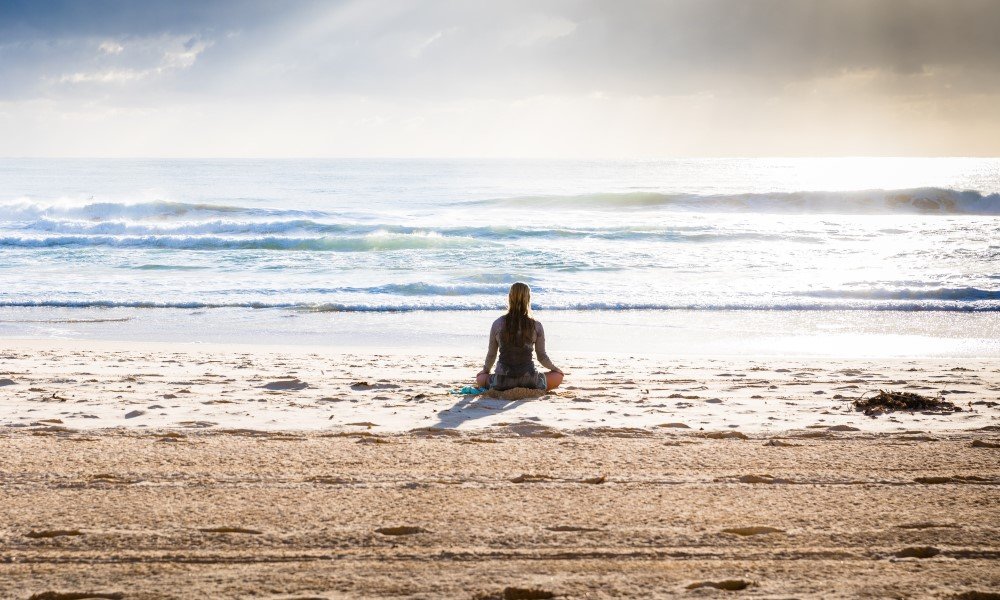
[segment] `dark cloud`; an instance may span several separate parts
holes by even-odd
[[[131,83],[162,94],[171,89],[192,93],[345,93],[425,96],[463,94],[488,98],[601,90],[627,94],[682,94],[696,92],[759,91],[786,84],[860,69],[914,77],[939,69],[964,73],[947,79],[949,86],[972,84],[1000,71],[1000,1],[984,0],[671,0],[508,2],[437,1],[300,2],[174,0],[170,2],[95,0],[7,0],[0,5],[0,76],[4,81],[3,97],[55,94],[53,80],[77,85],[98,80],[68,81],[66,75],[122,69],[157,69],[156,58],[136,56],[130,49],[146,41],[186,36],[188,45],[202,42],[212,46],[189,68],[159,71],[168,77],[139,77]],[[105,57],[96,49],[100,38],[119,39],[128,51]],[[145,52],[154,54],[159,50],[146,42]]]
[[[286,7],[291,8],[304,5],[288,0],[282,3],[250,0],[231,1],[209,0],[172,0],[159,2],[142,0],[6,0],[0,4],[0,33],[6,37],[15,36],[22,39],[31,37],[48,38],[99,36],[140,36],[218,28],[234,27],[263,20]]]

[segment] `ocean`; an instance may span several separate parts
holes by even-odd
[[[532,286],[534,308],[553,319],[606,327],[636,319],[652,327],[691,314],[680,322],[796,321],[790,313],[847,313],[847,321],[912,323],[898,314],[941,313],[937,321],[972,314],[961,326],[992,335],[1000,308],[1000,159],[943,158],[703,159],[644,161],[436,160],[1,159],[0,167],[0,334],[9,337],[129,337],[176,340],[197,319],[197,334],[218,341],[254,339],[254,332],[303,330],[297,335],[275,335],[283,343],[334,339],[347,313],[390,315],[383,322],[427,322],[429,331],[446,319],[474,327],[469,315],[502,310],[510,283],[523,280]],[[387,328],[403,338],[411,326]],[[806,315],[814,325],[832,319]]]

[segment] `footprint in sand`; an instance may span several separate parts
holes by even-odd
[[[263,533],[261,531],[237,527],[225,527],[201,528],[198,530],[205,533],[231,533],[240,534],[259,535]]]
[[[366,381],[357,381],[350,384],[351,389],[357,391],[364,391],[376,389],[396,389],[402,386],[389,383],[377,383],[373,384]]]
[[[697,582],[686,586],[686,589],[691,590],[702,588],[711,588],[728,591],[737,591],[744,590],[753,583],[742,580],[724,580],[716,582],[710,581]]]
[[[43,539],[68,536],[72,537],[84,535],[78,530],[41,530],[39,531],[31,531],[25,534],[25,537],[33,539]]]
[[[745,440],[750,439],[745,434],[735,431],[728,431],[724,432],[708,432],[701,434],[701,437],[712,439],[732,439]]]
[[[862,430],[859,428],[847,425],[838,425],[832,426],[827,428],[828,431],[841,432],[856,432]]]
[[[264,389],[275,391],[292,391],[305,389],[311,386],[307,383],[302,381],[297,378],[292,377],[292,378],[283,379],[270,382],[261,386]]]
[[[177,425],[187,428],[206,428],[213,427],[218,425],[218,423],[207,421],[179,421]]]
[[[482,597],[482,600],[550,600],[556,597],[554,593],[546,590],[531,588],[526,588],[506,587],[500,595],[491,595]]]
[[[49,591],[31,595],[27,600],[82,600],[93,599],[116,600],[121,600],[125,598],[124,594],[116,592],[62,592]]]
[[[376,533],[388,536],[401,536],[418,534],[423,533],[431,533],[431,532],[420,527],[406,526],[399,526],[395,527],[386,527],[375,529]]]

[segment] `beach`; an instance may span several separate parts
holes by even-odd
[[[1000,314],[998,159],[678,159],[639,161],[424,159],[35,159],[0,159],[0,339],[0,598],[51,600],[86,598],[457,598],[884,597],[995,598],[1000,588]],[[543,324],[548,355],[567,377],[556,391],[472,389],[486,353],[490,324],[506,310],[508,289],[517,281],[530,285],[532,314]],[[882,412],[855,403],[914,400],[916,408]]]
[[[198,346],[193,344],[9,339],[0,342],[0,523],[0,597],[23,598],[46,592],[121,594],[123,598],[245,597],[292,598],[414,597],[507,598],[699,597],[732,593],[747,597],[948,597],[1000,587],[1000,467],[1000,369],[993,358],[679,357],[559,353],[567,378],[564,387],[541,397],[527,392],[494,397],[455,393],[480,367],[480,355],[416,348],[390,353],[275,346]],[[851,401],[882,388],[946,397],[962,410],[937,414],[899,412],[870,417],[854,409]]]
[[[721,0],[466,2],[446,0],[247,1],[0,1],[0,600],[352,600],[356,599],[569,600],[705,598],[1000,600],[1000,2]]]

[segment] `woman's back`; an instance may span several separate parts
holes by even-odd
[[[501,369],[501,365],[506,375],[519,376],[534,371],[533,351],[539,339],[542,339],[542,351],[539,355],[540,359],[544,355],[544,332],[540,323],[534,319],[530,319],[530,332],[523,336],[518,332],[505,332],[506,316],[501,316],[494,323],[491,329],[491,337],[495,338],[499,348],[498,373]]]

